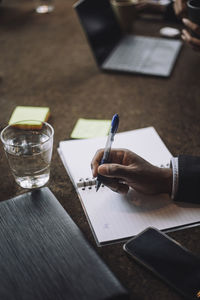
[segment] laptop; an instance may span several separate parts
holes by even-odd
[[[49,188],[45,187],[20,195],[0,203],[0,300],[95,300],[121,300],[129,299],[127,291],[94,250],[75,223],[61,205]]]
[[[166,77],[170,76],[177,57],[183,43],[179,40],[165,39],[163,38],[147,37],[123,33],[120,27],[110,3],[109,0],[79,0],[74,6],[82,26],[87,38],[96,61],[100,69],[107,71],[113,71],[135,73]]]

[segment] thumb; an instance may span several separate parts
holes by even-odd
[[[185,25],[193,31],[198,34],[200,34],[200,29],[199,25],[190,21],[189,19],[183,18],[182,20]]]
[[[123,165],[110,163],[111,164],[104,164],[99,166],[98,168],[98,172],[99,174],[107,177],[111,177],[125,179],[130,176],[130,168],[126,166]]]

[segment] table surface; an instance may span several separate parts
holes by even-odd
[[[55,2],[55,12],[45,15],[37,15],[34,11],[34,1],[20,0],[3,0],[0,10],[0,130],[7,124],[15,105],[49,106],[51,110],[51,116],[49,120],[55,130],[54,150],[52,160],[51,177],[48,185],[65,209],[80,228],[102,258],[122,283],[129,291],[132,299],[181,299],[178,294],[144,268],[137,264],[126,255],[122,248],[122,243],[97,248],[76,192],[60,160],[57,149],[60,140],[68,139],[78,118],[110,119],[115,112],[119,113],[121,122],[119,132],[150,126],[154,126],[170,151],[174,156],[181,153],[197,155],[200,153],[200,92],[199,88],[200,72],[200,56],[184,44],[170,79],[147,76],[109,73],[102,73],[97,67],[72,6],[75,1],[69,0],[60,0]],[[0,199],[5,200],[25,192],[16,185],[8,167],[6,159],[1,145],[0,150],[0,168],[1,172],[0,193]],[[200,255],[199,226],[171,233],[169,235],[197,254]],[[140,19],[135,22],[135,32],[146,35],[158,36],[159,28],[170,24],[158,19],[154,20]]]

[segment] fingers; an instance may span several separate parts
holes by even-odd
[[[112,190],[112,191],[122,194],[127,194],[128,190],[129,190],[129,186],[124,183],[120,182],[119,180],[114,178],[110,179],[111,178],[107,178],[103,179],[102,183]]]
[[[111,178],[115,178],[122,179],[126,180],[130,175],[130,168],[128,166],[124,166],[119,164],[110,163],[108,164],[104,164],[98,167],[98,173],[101,175]]]
[[[200,35],[200,26],[190,21],[189,19],[183,18],[182,20],[185,25],[195,33],[195,34]]]
[[[104,149],[99,149],[96,153],[92,160],[91,165],[91,166],[93,177],[96,177],[98,172],[97,171],[102,158],[103,157]]]
[[[182,39],[188,43],[194,50],[200,51],[200,39],[198,39],[194,37],[192,37],[188,31],[184,29],[182,32],[182,36],[181,34]]]
[[[191,39],[191,36],[188,31],[184,29],[183,31],[182,29],[182,35],[181,36],[183,40],[189,43]]]
[[[200,51],[200,26],[190,21],[189,19],[183,18],[182,20],[183,22],[187,27],[189,29],[193,32],[195,33],[195,35],[199,36],[199,38],[197,37],[192,36],[187,30],[183,29],[182,32],[182,36],[181,34],[182,39],[190,45],[194,50],[199,51]]]
[[[99,166],[100,163],[103,156],[104,150],[105,149],[101,149],[97,151],[91,163],[92,172],[94,177],[96,177],[98,173],[101,175],[107,176],[101,181],[112,190],[115,192],[123,194],[125,194],[128,192],[129,188],[129,186],[125,184],[120,182],[119,179],[115,178],[113,178],[113,176],[111,173],[115,174],[114,177],[117,173],[115,170],[114,172],[112,171],[118,168],[112,167],[112,166],[116,164],[104,164]],[[122,155],[123,150],[115,149],[117,150],[112,150],[112,156]],[[119,170],[119,174],[124,173]],[[110,167],[111,165],[111,169]]]
[[[104,153],[104,149],[99,149],[101,150],[98,150],[92,160],[91,165],[92,172],[94,177],[96,177],[98,172],[98,168],[100,164]],[[121,149],[112,149],[109,156],[109,160],[119,164],[122,164],[123,159],[125,151],[127,150]]]
[[[121,183],[117,184],[119,185],[113,186],[108,186],[110,189],[117,193],[123,194],[127,194],[129,190],[129,186]]]

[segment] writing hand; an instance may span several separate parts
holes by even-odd
[[[108,164],[99,165],[103,155],[104,149],[98,150],[93,159],[91,164],[93,176],[95,177],[99,174],[104,176],[105,180],[102,182],[106,185],[111,189],[116,192],[123,193],[127,193],[130,187],[134,188],[136,191],[147,194],[171,193],[172,185],[172,170],[168,168],[161,168],[154,166],[136,154],[128,150],[124,149],[113,149],[111,150],[109,159],[110,163]]]

